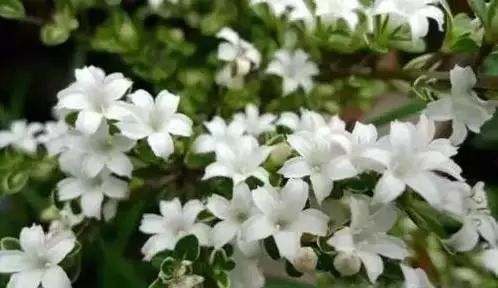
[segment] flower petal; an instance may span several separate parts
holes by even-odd
[[[71,288],[71,282],[64,270],[60,267],[58,266],[54,266],[45,271],[41,281],[43,287],[58,288]]]
[[[26,254],[21,251],[13,250],[0,250],[0,273],[14,273],[29,270],[34,266]]]
[[[168,133],[154,133],[147,138],[147,141],[150,147],[156,156],[166,159],[174,152],[174,145],[173,141],[171,137]]]

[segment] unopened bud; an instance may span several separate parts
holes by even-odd
[[[277,144],[274,146],[270,155],[270,159],[273,165],[278,166],[280,166],[287,160],[291,153],[291,149],[289,145],[287,143],[284,142]]]
[[[339,273],[344,276],[350,276],[355,274],[359,272],[361,268],[361,261],[359,257],[353,254],[340,252],[334,259],[334,263],[333,261],[334,266]]]
[[[299,271],[304,273],[307,272],[311,272],[315,270],[318,261],[318,257],[314,251],[311,247],[303,247],[298,250],[298,251],[296,256],[294,260],[294,267]]]

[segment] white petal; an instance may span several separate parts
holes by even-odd
[[[51,264],[58,264],[72,251],[75,246],[75,239],[72,235],[68,235],[60,234],[63,236],[53,236],[57,238],[51,240],[56,242],[47,249],[47,257]]]
[[[332,192],[333,184],[333,180],[329,178],[327,174],[323,173],[312,173],[310,177],[314,193],[318,203],[321,204],[325,198],[327,198]]]
[[[147,138],[147,141],[150,147],[156,156],[166,159],[174,152],[174,144],[172,139],[170,135],[166,133],[154,133]]]
[[[107,76],[105,82],[104,92],[107,98],[109,99],[116,100],[122,97],[125,93],[131,86],[132,82],[126,78],[125,79],[121,73],[114,73]]]
[[[212,246],[211,239],[211,227],[206,224],[202,223],[196,223],[190,228],[188,232],[191,233],[196,236],[199,241],[200,245],[205,246]]]
[[[484,267],[493,273],[497,276],[498,276],[498,267],[497,263],[498,255],[498,249],[488,249],[490,250],[485,250],[479,257]]]
[[[283,92],[284,96],[290,94],[295,91],[299,88],[299,83],[296,79],[290,78],[283,78]]]
[[[134,122],[126,122],[122,121],[115,124],[120,130],[123,135],[129,138],[137,140],[145,138],[150,135],[151,131],[150,127],[147,126],[142,123]]]
[[[104,181],[102,185],[102,190],[104,194],[110,198],[119,199],[126,199],[128,196],[129,192],[128,185],[126,182],[114,177],[110,176],[109,176],[104,179]]]
[[[390,143],[394,152],[401,153],[410,153],[413,149],[415,139],[412,139],[412,132],[410,128],[409,124],[400,122],[399,121],[395,121],[391,123],[390,133],[389,135]]]
[[[450,140],[453,145],[457,146],[463,143],[467,137],[468,133],[466,126],[462,123],[456,120],[455,120],[453,121],[452,122],[452,133],[450,137]]]
[[[202,180],[206,180],[215,177],[231,177],[234,173],[233,169],[222,164],[217,162],[213,163],[212,163],[206,167],[204,176],[203,176]]]
[[[26,227],[21,230],[20,237],[20,243],[22,250],[30,254],[34,254],[38,253],[44,249],[45,235],[42,227],[38,225],[34,225],[30,227]]]
[[[272,213],[276,212],[280,199],[278,192],[272,187],[267,185],[268,186],[261,187],[254,190],[252,194],[254,203],[258,209],[262,212],[267,215],[272,215]]]
[[[206,153],[215,151],[216,147],[216,141],[214,137],[210,135],[204,134],[196,138],[196,139],[193,144],[194,150],[197,153]]]
[[[214,194],[209,198],[206,206],[209,211],[216,217],[223,220],[227,219],[229,216],[230,210],[229,212],[230,206],[230,204],[228,200],[218,195]]]
[[[412,38],[419,38],[423,37],[427,35],[429,30],[429,23],[427,19],[423,16],[415,15],[409,18],[410,29],[411,27]]]
[[[100,219],[101,217],[101,208],[104,197],[105,196],[101,193],[97,192],[86,192],[88,193],[84,193],[81,197],[81,206],[83,214],[88,217],[93,218]]]
[[[430,119],[437,121],[445,121],[450,120],[454,117],[452,107],[450,96],[444,98],[442,98],[436,101],[429,103],[424,113]]]
[[[410,267],[403,264],[400,264],[401,269],[405,280],[403,288],[410,288],[414,287],[421,288],[434,288],[427,275],[424,270],[423,270],[419,268],[415,269]]]
[[[281,190],[280,194],[281,200],[284,204],[286,208],[286,212],[294,213],[302,210],[305,206],[308,198],[308,194],[309,187],[307,183],[300,179],[289,179],[286,184]]]
[[[132,103],[143,109],[146,111],[152,111],[154,107],[154,100],[152,96],[147,91],[140,89],[128,95]]]
[[[250,242],[267,238],[275,232],[275,227],[264,215],[260,214],[252,217],[244,223],[242,240],[245,241]]]
[[[131,178],[133,167],[131,160],[123,153],[113,153],[113,154],[109,159],[106,164],[109,169],[110,170],[116,174],[120,176]]]
[[[490,215],[482,215],[476,220],[479,221],[478,226],[478,230],[480,235],[488,242],[491,247],[496,247],[498,244],[497,238],[498,236],[498,228],[496,220]]]
[[[149,234],[157,234],[161,233],[165,231],[165,222],[163,217],[159,215],[153,214],[144,214],[141,221],[139,229],[142,233]]]
[[[192,132],[192,127],[193,123],[191,119],[185,115],[183,114],[175,114],[169,119],[167,128],[168,132],[174,135],[184,136],[187,137],[191,136]]]
[[[239,229],[237,223],[229,221],[224,221],[217,223],[213,228],[212,234],[213,236],[213,243],[216,249],[218,249],[222,247],[229,242],[234,238]]]
[[[62,180],[58,183],[57,184],[58,196],[58,200],[61,201],[65,201],[74,199],[80,196],[87,191],[87,187],[78,179],[73,177],[69,178],[67,178]]]
[[[191,225],[195,222],[197,217],[201,211],[205,209],[204,205],[198,200],[190,200],[184,205],[182,215],[183,213],[183,217],[184,225]]]
[[[439,205],[442,201],[442,196],[437,187],[432,181],[431,177],[426,174],[428,173],[424,173],[416,175],[404,179],[406,184],[417,193],[423,197],[427,202],[433,206]]]
[[[273,237],[275,241],[277,247],[281,256],[287,259],[292,263],[298,250],[301,247],[300,242],[301,234],[296,232],[286,232],[282,231],[274,234]]]
[[[334,233],[332,237],[327,241],[327,244],[335,248],[337,251],[342,252],[350,253],[354,251],[355,247],[351,230],[348,226]]]
[[[103,119],[102,114],[97,113],[92,111],[83,111],[78,114],[78,116],[75,125],[78,130],[85,133],[90,134],[95,133],[99,127]]]
[[[21,251],[13,250],[0,250],[0,273],[14,273],[31,269],[34,265],[27,256],[26,254]]]
[[[163,115],[172,115],[176,113],[180,101],[180,97],[173,94],[166,90],[162,90],[158,95],[156,98],[156,108],[158,108],[160,112],[165,114]]]
[[[404,192],[406,186],[404,182],[394,176],[390,171],[386,171],[380,179],[376,186],[374,190],[374,194],[373,201],[379,203],[387,203],[392,201]]]
[[[301,212],[298,217],[291,225],[290,230],[295,232],[304,233],[308,233],[313,235],[322,236],[326,236],[328,229],[328,225],[329,217],[321,211],[314,209],[308,209]]]
[[[12,275],[9,282],[8,283],[6,288],[39,288],[44,271],[42,270],[29,270],[31,271],[26,271],[18,273]],[[45,288],[49,288],[47,287],[42,287]]]
[[[81,162],[83,172],[87,177],[92,178],[96,177],[103,169],[105,165],[104,159],[102,159],[102,156],[97,154],[89,154],[84,157],[82,163]]]
[[[338,180],[342,180],[354,177],[358,175],[358,171],[347,157],[339,157],[341,158],[335,159],[328,164],[326,168],[326,172],[329,178],[330,179],[335,181]]]
[[[384,266],[381,257],[373,253],[366,252],[362,251],[358,251],[358,255],[362,261],[367,273],[367,275],[371,283],[375,283],[377,279],[383,271]]]
[[[176,243],[176,238],[169,233],[163,233],[161,234],[155,235],[149,238],[144,245],[140,251],[144,254],[144,258],[147,262],[151,260],[153,256],[162,251],[167,250],[173,250]]]
[[[368,242],[360,249],[365,249],[372,253],[379,254],[388,258],[402,260],[409,255],[406,244],[400,239],[396,237],[384,234],[380,234],[375,236],[370,239],[366,241]]]
[[[308,164],[304,159],[303,157],[296,157],[286,161],[283,166],[278,172],[280,174],[287,178],[301,178],[310,175],[311,170]]]
[[[41,281],[44,288],[71,288],[71,282],[64,270],[60,267],[58,266],[54,266],[47,270],[46,270]]]
[[[180,200],[176,198],[170,201],[160,201],[160,203],[159,203],[161,215],[163,215],[165,219],[173,219],[183,214],[182,207]]]
[[[479,235],[477,231],[477,228],[471,219],[466,218],[463,223],[462,228],[448,239],[443,241],[448,245],[452,247],[458,251],[464,252],[472,250],[477,244],[479,239]]]

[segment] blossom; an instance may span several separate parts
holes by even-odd
[[[50,121],[45,124],[42,133],[38,136],[37,140],[44,145],[49,155],[53,156],[61,153],[66,147],[69,135],[69,127],[63,119],[58,121]]]
[[[235,146],[242,137],[245,131],[245,125],[239,121],[234,121],[228,124],[219,116],[215,116],[211,121],[203,123],[209,133],[200,135],[194,142],[193,146],[193,150],[197,153],[203,153],[214,152],[220,147],[230,147]]]
[[[146,242],[142,248],[142,252],[145,256],[145,260],[151,260],[154,255],[164,250],[173,250],[177,242],[186,235],[195,235],[201,245],[206,246],[210,244],[210,227],[203,223],[196,223],[196,219],[200,212],[204,210],[204,207],[200,201],[196,200],[189,200],[183,207],[179,199],[177,198],[170,201],[161,201],[159,204],[161,215],[151,214],[144,214],[139,229],[143,233],[152,235]]]
[[[405,280],[403,288],[432,288],[434,287],[430,281],[425,271],[419,268],[414,268],[401,264],[400,267],[402,272],[405,279]]]
[[[268,113],[261,115],[257,107],[253,104],[248,104],[245,108],[245,113],[237,113],[234,117],[234,121],[240,122],[244,127],[246,132],[256,137],[262,134],[267,132],[271,132],[275,130],[275,126],[273,124],[276,118],[276,116],[272,114]]]
[[[55,109],[67,109],[71,111],[78,111],[77,119],[75,124],[77,129],[86,133],[94,133],[98,128],[104,119],[112,119],[119,115],[119,110],[116,104],[118,99],[120,99],[131,86],[132,82],[120,73],[115,73],[107,75],[102,69],[92,66],[75,70],[76,81],[63,90],[58,93],[58,102]]]
[[[359,272],[362,263],[365,268],[369,279],[373,284],[383,271],[383,262],[381,256],[399,260],[404,259],[408,254],[405,243],[401,240],[386,233],[392,228],[396,221],[397,217],[397,213],[393,205],[373,205],[368,197],[350,197],[351,221],[350,227],[346,227],[336,232],[327,242],[330,246],[334,247],[338,253],[334,260],[334,266],[344,275],[352,275]]]
[[[309,176],[311,181],[314,193],[319,204],[321,204],[325,198],[329,196],[332,191],[334,181],[350,178],[357,175],[357,171],[347,157],[343,157],[345,152],[340,145],[322,137],[316,136],[308,132],[302,132],[297,134],[289,135],[287,141],[293,149],[297,151],[300,155],[285,162],[283,166],[278,172],[287,178],[300,178]]]
[[[275,241],[276,245],[281,256],[292,262],[296,255],[300,246],[300,240],[303,233],[307,233],[318,236],[325,236],[327,232],[329,217],[317,209],[304,209],[308,198],[308,184],[299,179],[289,179],[285,186],[281,189],[268,185],[259,188],[253,191],[253,200],[260,213],[253,216],[248,220],[244,228],[243,238],[247,241],[251,241],[260,240],[272,236]]]
[[[287,14],[289,21],[297,21],[302,20],[308,24],[313,24],[314,22],[313,16],[310,10],[306,4],[304,0],[252,0],[250,4],[255,5],[262,3],[266,3],[270,9],[276,17],[281,17],[282,15]]]
[[[260,165],[267,159],[271,151],[271,148],[266,146],[260,146],[256,139],[251,136],[245,136],[240,139],[236,146],[228,147],[218,147],[216,153],[216,161],[207,166],[203,178],[203,180],[209,179],[215,177],[224,177],[231,178],[234,185],[236,185],[244,181],[251,176],[256,178],[265,183],[268,182],[269,173]]]
[[[17,120],[12,123],[9,130],[4,131],[0,131],[0,149],[8,146],[12,146],[17,149],[23,152],[31,154],[36,153],[38,145],[37,134],[38,133],[42,132],[44,126],[39,123],[32,123],[28,124],[25,120]]]
[[[407,23],[410,28],[412,36],[414,39],[423,37],[427,35],[429,31],[429,17],[438,23],[439,30],[443,32],[443,27],[445,19],[443,11],[435,5],[439,4],[440,0],[419,0],[415,1],[409,0],[376,0],[372,13],[375,15],[382,15],[387,14],[391,17],[389,19],[391,24],[399,24],[399,25]]]
[[[467,136],[467,129],[478,134],[484,123],[491,119],[495,111],[495,106],[488,102],[480,99],[472,89],[476,85],[477,81],[476,77],[471,67],[464,68],[456,66],[450,72],[451,86],[451,95],[442,98],[434,102],[428,104],[425,113],[428,118],[437,121],[452,121],[452,125],[453,131],[450,139],[454,145],[458,145],[462,143]]]
[[[213,240],[215,248],[219,249],[220,248],[237,237],[237,240],[240,241],[243,225],[256,211],[252,198],[251,192],[247,184],[241,183],[234,187],[231,201],[228,200],[218,195],[214,195],[209,198],[206,207],[215,217],[221,220],[213,228]]]
[[[112,172],[120,176],[131,177],[131,173],[133,168],[131,161],[125,153],[130,150],[135,146],[136,142],[119,134],[110,135],[108,126],[106,122],[102,122],[97,131],[93,134],[84,134],[76,136],[72,139],[72,143],[69,149],[61,154],[59,161],[61,166],[79,167],[84,174],[90,178],[95,177],[106,168]]]
[[[384,142],[386,150],[390,152],[385,170],[382,175],[374,190],[374,200],[378,202],[387,203],[394,200],[404,192],[407,186],[424,198],[430,204],[434,206],[438,205],[442,200],[442,191],[439,190],[434,180],[441,177],[438,173],[444,173],[460,180],[462,179],[460,175],[461,171],[460,167],[449,158],[456,154],[456,149],[451,145],[447,139],[433,139],[435,134],[435,124],[422,115],[417,125],[395,121],[391,123],[390,134],[379,141]]]
[[[235,75],[245,75],[249,73],[252,67],[256,68],[259,67],[261,60],[261,56],[258,50],[250,43],[241,38],[237,33],[228,27],[224,27],[217,33],[217,37],[227,41],[220,43],[218,50],[218,59],[233,64],[235,68]]]
[[[299,48],[297,51],[280,50],[275,53],[273,61],[269,65],[266,70],[266,73],[280,76],[283,80],[283,94],[285,96],[295,91],[300,87],[307,93],[309,93],[313,86],[313,82],[312,77],[318,75],[319,71],[317,65],[309,60],[309,55]]]
[[[358,0],[350,0],[346,1],[340,0],[315,0],[316,4],[316,15],[322,18],[327,22],[335,21],[339,19],[343,19],[351,30],[355,30],[356,27],[359,21],[359,17],[356,11],[362,6]]]
[[[188,137],[192,134],[192,120],[183,114],[177,113],[180,97],[176,96],[165,90],[161,91],[155,99],[155,101],[149,93],[143,90],[139,90],[128,96],[133,104],[122,103],[123,108],[128,111],[122,115],[116,125],[120,130],[123,135],[131,139],[138,140],[146,138],[149,145],[156,156],[166,159],[174,152],[174,144],[171,135],[176,135]]]
[[[101,219],[102,210],[102,206],[105,197],[110,199],[123,200],[128,198],[129,193],[128,184],[124,181],[117,178],[111,175],[108,170],[104,170],[94,177],[88,177],[84,174],[74,169],[72,175],[62,180],[57,184],[58,196],[59,201],[67,201],[80,198],[80,205],[84,216],[91,218]]]
[[[12,288],[36,288],[40,287],[47,288],[71,288],[71,282],[65,272],[59,265],[64,259],[73,249],[75,245],[75,238],[68,234],[59,234],[53,235],[49,234],[45,234],[41,226],[37,225],[31,227],[22,229],[19,239],[21,250],[0,250],[0,273],[14,274],[11,277],[7,287]]]
[[[472,188],[465,184],[461,185],[461,189],[454,191],[462,193],[463,199],[461,204],[463,209],[462,213],[459,215],[462,220],[463,224],[462,228],[445,241],[446,244],[461,252],[471,251],[479,242],[479,236],[485,239],[491,248],[496,248],[498,244],[498,226],[488,207],[488,202],[486,193],[484,189],[484,183],[479,182]],[[461,195],[452,194],[452,198],[456,198]]]

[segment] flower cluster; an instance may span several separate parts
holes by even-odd
[[[130,91],[132,83],[121,74],[106,74],[96,66],[76,70],[76,81],[60,93],[56,110],[61,120],[46,125],[17,122],[0,136],[1,144],[26,153],[36,153],[38,144],[43,144],[48,154],[58,159],[59,168],[68,176],[57,184],[57,198],[64,206],[46,236],[40,226],[22,229],[19,250],[0,250],[0,273],[13,274],[8,287],[71,287],[70,281],[58,264],[74,249],[76,240],[72,228],[88,218],[110,220],[116,216],[118,202],[127,200],[130,193],[129,181],[136,176],[137,163],[132,160],[136,149],[146,147],[156,160],[167,166],[175,152],[191,154],[213,160],[204,168],[204,175],[199,180],[209,184],[224,178],[230,179],[230,189],[202,195],[195,199],[183,194],[159,201],[159,214],[144,214],[138,230],[150,236],[141,249],[145,261],[161,258],[164,268],[158,278],[166,284],[204,281],[205,275],[189,275],[194,261],[202,254],[197,250],[190,254],[181,246],[193,236],[201,251],[208,251],[210,260],[233,256],[235,267],[228,268],[230,281],[237,287],[264,287],[264,278],[258,262],[264,252],[283,259],[301,273],[317,270],[335,271],[344,276],[357,275],[363,266],[370,283],[376,283],[383,273],[386,259],[399,266],[407,286],[433,287],[423,269],[416,268],[415,253],[395,228],[402,218],[418,225],[424,211],[416,211],[415,204],[448,216],[460,223],[458,231],[441,240],[447,247],[460,254],[479,249],[478,260],[490,271],[497,273],[495,256],[498,252],[498,224],[491,215],[482,182],[470,187],[461,176],[461,169],[453,160],[468,128],[476,133],[496,109],[491,103],[480,101],[472,90],[476,80],[470,68],[457,67],[451,72],[452,89],[450,94],[429,104],[417,123],[393,121],[388,134],[381,136],[375,125],[356,122],[349,131],[346,123],[337,116],[329,116],[303,109],[298,113],[285,112],[278,115],[260,112],[257,106],[250,104],[228,122],[218,115],[203,124],[208,133],[198,135],[185,151],[175,151],[177,137],[191,137],[194,133],[193,120],[178,111],[181,97],[164,90],[154,98],[144,90]],[[258,57],[240,54],[238,50],[228,60],[240,77],[249,72]],[[227,29],[219,36],[230,41],[220,50],[240,49],[252,55],[253,49]],[[437,137],[435,124],[432,120],[453,122],[453,135],[450,139]],[[306,89],[308,83],[283,84],[290,89],[301,85]],[[275,72],[282,68],[281,62],[268,69]],[[73,211],[73,204],[79,204],[81,214]],[[384,1],[379,1],[379,7],[390,8]],[[293,55],[307,61],[300,51]],[[171,270],[173,276],[164,276],[164,270]],[[291,57],[281,52],[279,60]],[[304,63],[299,69],[311,71]]]

